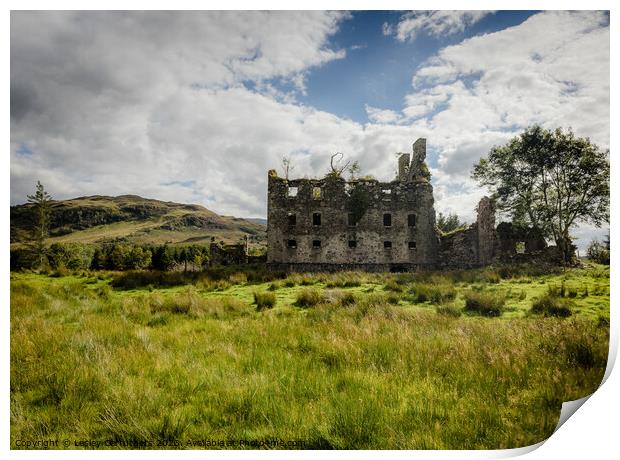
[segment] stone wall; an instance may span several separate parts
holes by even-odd
[[[243,242],[236,244],[231,244],[217,243],[213,237],[212,237],[210,245],[210,253],[209,266],[230,265],[237,265],[246,264],[249,262],[248,251],[248,240],[247,235],[244,238]]]
[[[288,180],[279,177],[271,170],[268,176],[268,263],[273,266],[287,266],[323,270],[339,266],[359,267],[370,270],[374,267],[396,270],[412,270],[419,267],[431,268],[437,265],[438,247],[432,186],[426,177],[412,173],[412,165],[407,165],[409,154],[403,154],[399,160],[399,178],[391,182],[381,182],[374,180],[358,180],[346,181],[340,177],[330,175],[323,179],[300,179]],[[425,143],[419,140],[416,144],[417,154],[413,157],[418,161],[425,156]]]
[[[398,160],[398,177],[390,183],[363,179],[347,181],[333,173],[322,179],[287,179],[279,177],[273,169],[268,174],[268,241],[267,264],[274,268],[290,271],[328,271],[351,270],[384,271],[412,271],[418,269],[455,269],[472,268],[515,259],[517,243],[523,243],[526,254],[539,254],[547,248],[544,238],[532,229],[523,229],[504,223],[496,227],[496,210],[493,201],[485,196],[478,203],[476,223],[442,236],[436,228],[433,192],[426,162],[426,139],[418,139],[413,145],[412,154],[402,153]]]
[[[459,229],[441,237],[440,242],[439,267],[445,269],[457,269],[478,267],[480,265],[478,251],[478,229],[477,224],[473,224],[468,228]]]
[[[477,220],[476,224],[478,252],[478,265],[487,265],[492,263],[496,256],[497,250],[497,239],[495,221],[496,210],[493,202],[490,198],[485,196],[479,202],[477,209]]]
[[[511,256],[517,253],[517,244],[523,243],[525,253],[532,253],[544,250],[547,246],[545,239],[540,232],[531,227],[515,225],[507,222],[502,222],[497,226],[498,252],[501,257]]]

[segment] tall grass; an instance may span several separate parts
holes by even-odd
[[[574,307],[574,302],[551,294],[546,294],[532,302],[531,310],[530,311],[535,314],[542,314],[546,316],[567,317],[572,315],[572,311]]]
[[[478,292],[473,290],[464,294],[465,304],[464,311],[472,313],[476,313],[485,316],[489,316],[494,317],[499,316],[504,312],[505,298],[503,295],[490,292]]]
[[[555,429],[562,401],[582,398],[597,388],[605,370],[608,347],[608,328],[586,317],[567,318],[537,317],[495,320],[439,314],[429,310],[389,304],[389,292],[333,291],[329,298],[317,287],[295,287],[290,295],[310,299],[307,310],[284,306],[256,313],[249,294],[246,302],[225,293],[194,288],[131,292],[108,289],[105,281],[93,285],[77,279],[28,276],[11,280],[11,447],[17,439],[41,438],[111,440],[128,443],[169,442],[202,439],[303,440],[305,448],[450,449],[510,448],[530,445],[548,437]],[[242,288],[265,293],[272,279],[262,286]]]
[[[319,289],[311,288],[307,288],[300,291],[297,295],[295,305],[304,308],[313,307],[325,300],[325,298],[322,293]]]
[[[254,291],[253,295],[254,297],[254,302],[256,306],[257,311],[261,311],[266,309],[273,308],[276,304],[276,295],[272,292],[264,292]]]
[[[410,291],[413,295],[413,300],[417,303],[430,302],[436,304],[441,304],[455,299],[457,294],[456,290],[452,284],[448,282],[443,281],[436,284],[424,283],[415,283]]]

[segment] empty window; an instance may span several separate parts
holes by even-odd
[[[287,244],[288,246],[288,248],[292,248],[292,249],[297,247],[296,240],[288,240]]]
[[[289,227],[290,226],[295,226],[296,224],[296,214],[292,213],[288,213],[287,218]]]
[[[414,214],[409,214],[408,217],[408,226],[411,227],[415,227],[416,225],[416,215]]]
[[[390,241],[384,241],[384,249],[391,249],[392,247],[392,242]]]
[[[313,240],[312,245],[313,248],[316,249],[320,248],[321,246],[321,241],[319,240]]]
[[[515,249],[516,253],[520,254],[524,254],[526,250],[526,247],[525,242],[517,242],[515,245]]]
[[[382,193],[385,195],[391,195],[392,190],[390,189],[382,189]]]
[[[317,200],[321,199],[322,195],[322,192],[321,187],[313,187],[312,191],[312,195],[313,199]]]
[[[409,249],[414,250],[412,249],[416,249],[416,242],[414,241],[410,241],[408,244]]]
[[[353,240],[349,240],[348,243],[348,247],[351,248],[356,248],[357,246],[357,241]]]
[[[290,197],[296,197],[298,192],[298,187],[288,187],[287,192],[287,196]]]
[[[319,213],[313,213],[312,221],[314,226],[320,226],[321,224],[321,214]]]
[[[393,224],[392,223],[391,214],[387,213],[383,215],[383,222],[384,226],[389,227]]]
[[[348,226],[356,226],[357,224],[355,217],[356,216],[352,213],[348,213],[347,219],[348,223]]]

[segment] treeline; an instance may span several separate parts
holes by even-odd
[[[166,271],[174,269],[189,270],[203,269],[208,265],[209,257],[209,248],[204,245],[171,246],[167,245],[133,245],[125,243],[106,244],[99,246],[77,243],[54,243],[47,249],[45,254],[48,266],[52,269],[87,270],[125,270],[152,269]],[[31,269],[37,265],[37,257],[30,247],[11,249],[10,265],[12,270]]]

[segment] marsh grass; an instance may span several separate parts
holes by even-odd
[[[566,317],[571,316],[575,305],[573,301],[549,293],[531,302],[533,303],[530,311],[535,314],[542,314],[545,316]]]
[[[254,291],[253,295],[254,297],[254,302],[256,306],[257,311],[261,311],[267,309],[273,308],[276,304],[276,295],[272,292],[264,292]]]
[[[464,311],[479,314],[484,316],[495,317],[500,316],[504,311],[504,306],[506,301],[505,296],[489,292],[479,292],[473,290],[464,294],[464,298],[465,302]]]
[[[110,287],[110,276],[52,278],[33,274],[11,275],[11,319],[10,416],[12,448],[17,439],[55,438],[135,441],[209,439],[302,439],[306,448],[469,449],[522,447],[542,441],[555,430],[562,401],[578,399],[595,391],[603,377],[608,351],[608,270],[595,277],[587,272],[589,297],[569,299],[580,304],[571,318],[515,315],[530,308],[527,299],[520,310],[491,318],[458,314],[464,301],[460,295],[471,292],[471,284],[455,284],[450,274],[398,279],[398,275],[360,275],[361,285],[323,289],[332,275],[321,275],[315,284],[287,286],[286,277],[255,283],[247,273],[247,280],[220,290],[206,290],[193,283],[163,288],[152,282],[153,292]],[[529,283],[519,283],[519,278],[502,279],[499,283],[477,280],[482,289],[477,295],[502,296],[510,287],[527,290],[528,300],[544,295],[549,284],[559,285],[561,279],[555,275]],[[432,308],[406,303],[408,290],[419,284],[451,286],[459,295]],[[257,313],[252,292],[273,294],[277,305]],[[570,272],[565,285],[579,287],[585,274]],[[406,288],[403,293],[383,289],[389,279]],[[230,271],[222,273],[220,281],[230,282]],[[305,308],[294,308],[293,303],[304,298]],[[278,283],[275,291],[267,291],[271,283]]]
[[[306,308],[313,307],[322,302],[326,300],[323,294],[319,289],[313,288],[306,288],[298,292],[296,299],[295,305],[302,308]]]
[[[461,309],[454,305],[438,305],[436,308],[436,312],[441,315],[456,318],[461,317],[462,313]]]
[[[453,300],[456,298],[457,292],[453,284],[444,280],[440,280],[433,283],[415,283],[411,289],[412,299],[416,303],[430,302],[436,304],[441,304],[445,302]]]

